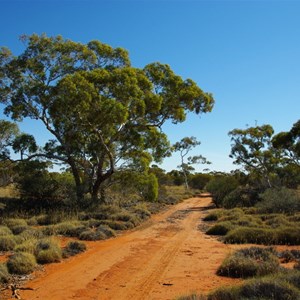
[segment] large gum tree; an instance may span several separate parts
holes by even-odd
[[[49,37],[45,35],[22,36],[25,49],[20,55],[14,57],[8,48],[0,48],[0,101],[4,106],[4,112],[14,120],[20,121],[24,118],[39,120],[54,137],[35,153],[30,155],[28,159],[39,157],[68,165],[73,175],[76,187],[78,201],[83,200],[85,194],[90,193],[93,199],[98,200],[107,180],[119,169],[128,167],[145,170],[151,161],[159,161],[169,153],[170,146],[166,135],[162,130],[162,126],[167,120],[177,124],[185,120],[187,112],[193,112],[197,114],[211,112],[214,102],[212,95],[204,92],[190,79],[184,80],[173,72],[168,65],[157,63],[148,64],[143,69],[132,67],[126,50],[112,47],[95,40],[84,44],[65,39],[61,36]]]

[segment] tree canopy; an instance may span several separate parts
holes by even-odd
[[[60,36],[52,37],[35,35],[21,37],[25,47],[24,52],[15,57],[6,47],[0,50],[0,101],[5,107],[4,112],[14,120],[29,118],[41,121],[53,137],[42,147],[34,148],[34,141],[25,137],[14,146],[20,151],[25,149],[36,150],[28,158],[38,157],[66,164],[70,167],[77,187],[77,199],[81,201],[86,193],[90,193],[95,200],[107,181],[117,169],[132,168],[145,171],[152,160],[159,162],[170,153],[170,146],[166,135],[162,130],[162,125],[168,120],[176,124],[185,121],[187,112],[202,113],[210,112],[215,102],[211,94],[203,92],[192,79],[183,80],[180,76],[176,75],[168,65],[156,62],[147,65],[142,69],[131,66],[127,50],[120,48],[114,48],[99,41],[94,41],[84,44],[65,39]]]

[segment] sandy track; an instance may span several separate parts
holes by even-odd
[[[195,292],[204,293],[222,285],[232,284],[235,280],[216,276],[215,271],[224,258],[229,253],[230,248],[215,239],[204,234],[198,229],[204,214],[204,209],[212,202],[209,197],[190,198],[172,207],[168,210],[154,216],[146,223],[136,230],[107,241],[88,243],[89,248],[87,252],[71,258],[60,263],[47,266],[45,271],[27,285],[37,290],[33,291],[22,291],[22,299],[62,300],[73,299],[88,300],[97,299],[136,300],[173,299],[180,295]]]

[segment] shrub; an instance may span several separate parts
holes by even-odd
[[[12,235],[7,235],[5,236],[0,236],[0,251],[8,251],[13,250],[16,245],[16,241],[14,236]]]
[[[10,219],[5,219],[3,223],[8,227],[11,229],[14,227],[19,226],[27,226],[27,224],[26,220],[18,218],[14,219],[15,218],[8,218]]]
[[[72,237],[79,236],[79,235],[85,228],[84,224],[83,226],[79,221],[68,221],[64,222],[54,225],[53,229],[55,233],[55,234],[59,234]]]
[[[133,227],[134,227],[140,224],[141,220],[136,216],[125,211],[116,214],[112,216],[111,217],[112,220],[114,220],[126,222],[132,223]]]
[[[38,241],[35,251],[35,255],[38,263],[44,264],[49,263],[58,262],[60,261],[62,257],[62,253],[61,249],[56,241],[52,239],[45,239]]]
[[[217,212],[212,212],[210,213],[203,218],[203,221],[217,221],[219,217],[219,213]]]
[[[89,229],[80,233],[79,238],[81,240],[87,240],[91,241],[102,240],[106,239],[107,237],[105,233],[101,231],[97,231],[90,229]]]
[[[0,236],[12,235],[12,231],[6,226],[0,226]]]
[[[265,213],[290,213],[300,211],[300,196],[296,191],[285,188],[270,188],[272,189],[267,189],[264,193],[260,195],[261,199],[262,199],[256,206],[260,212]]]
[[[206,234],[211,235],[226,235],[229,231],[233,229],[233,227],[232,223],[228,222],[221,222],[217,224],[216,224],[209,228],[206,232]]]
[[[86,251],[86,245],[84,243],[77,241],[70,241],[63,250],[63,257],[65,258],[76,255],[77,254]]]
[[[13,233],[13,234],[17,235],[28,229],[28,226],[18,225],[20,226],[13,226],[11,229]]]
[[[15,252],[25,252],[29,253],[34,254],[35,252],[37,241],[36,239],[32,238],[33,239],[28,239],[26,240],[22,243],[16,246],[14,249]]]
[[[41,229],[35,228],[29,228],[29,227],[18,236],[21,237],[23,241],[30,240],[34,238],[35,239],[40,239],[44,237],[43,231]]]
[[[263,299],[282,300],[299,299],[300,295],[300,291],[295,288],[283,280],[279,280],[276,278],[268,277],[270,278],[264,278],[252,280],[241,286],[239,291],[240,299]]]
[[[8,283],[9,279],[9,274],[7,269],[6,264],[2,264],[4,263],[0,264],[0,284],[3,283]]]
[[[272,249],[266,249],[255,247],[248,248],[239,250],[232,254],[227,257],[217,271],[217,275],[232,277],[243,278],[266,275],[268,274],[277,272],[279,269],[279,262]]]
[[[239,184],[237,180],[234,177],[230,176],[217,176],[210,180],[206,186],[206,190],[211,193],[213,197],[213,201],[217,208],[218,207],[222,207],[223,205],[224,198],[231,192],[237,188]]]
[[[292,284],[292,280],[290,282],[281,277],[276,276],[272,275],[274,276],[263,277],[250,280],[239,286],[226,288],[221,288],[213,292],[208,295],[208,300],[241,300],[239,299],[248,300],[285,300],[300,299],[300,291]]]
[[[288,227],[284,227],[282,228],[278,228],[275,232],[275,244],[292,245],[300,245],[300,228]]]
[[[105,225],[101,225],[95,230],[98,232],[104,233],[106,236],[108,238],[116,236],[116,235],[113,229],[112,230],[109,226]]]
[[[28,274],[32,272],[36,266],[36,260],[34,256],[32,255],[33,254],[20,252],[13,255],[9,258],[7,262],[7,266],[9,273],[13,274],[24,275]]]
[[[274,231],[262,228],[246,227],[239,227],[234,229],[227,234],[224,239],[225,243],[242,244],[246,243],[261,244],[269,245],[274,243],[276,241],[276,237],[274,233]]]
[[[140,205],[136,205],[133,209],[133,213],[137,215],[140,219],[144,220],[150,217],[151,215],[151,213],[147,208],[145,204],[138,204]]]
[[[250,207],[256,204],[259,198],[258,196],[258,192],[256,190],[246,187],[238,187],[232,191],[227,195],[225,197],[223,201],[223,206],[228,209],[236,207]]]

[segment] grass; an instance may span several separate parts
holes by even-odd
[[[0,226],[0,236],[3,236],[12,235],[12,231],[6,226]]]
[[[75,241],[70,241],[63,250],[62,254],[64,258],[65,258],[76,255],[85,251],[86,251],[86,246],[83,242]]]
[[[10,276],[8,271],[7,268],[6,264],[2,263],[0,265],[0,284],[3,283],[8,283],[9,279],[9,275]]]
[[[252,247],[239,250],[230,255],[226,258],[218,269],[217,271],[217,275],[238,278],[245,278],[257,276],[261,276],[269,274],[279,272],[279,261],[275,254],[274,250],[270,248],[265,248]]]
[[[4,236],[0,236],[0,251],[9,251],[13,250],[17,243],[14,235],[6,235]]]
[[[37,242],[37,244],[35,250],[35,255],[38,263],[43,264],[58,262],[62,259],[62,251],[56,240],[50,238],[51,239],[43,239]]]
[[[25,275],[30,273],[33,272],[36,266],[36,261],[35,256],[29,253],[21,252],[13,255],[8,259],[7,264],[7,268],[9,272],[9,273],[14,274],[21,275]]]
[[[0,198],[15,198],[19,197],[19,193],[14,184],[10,184],[10,185],[4,187],[0,187]]]

